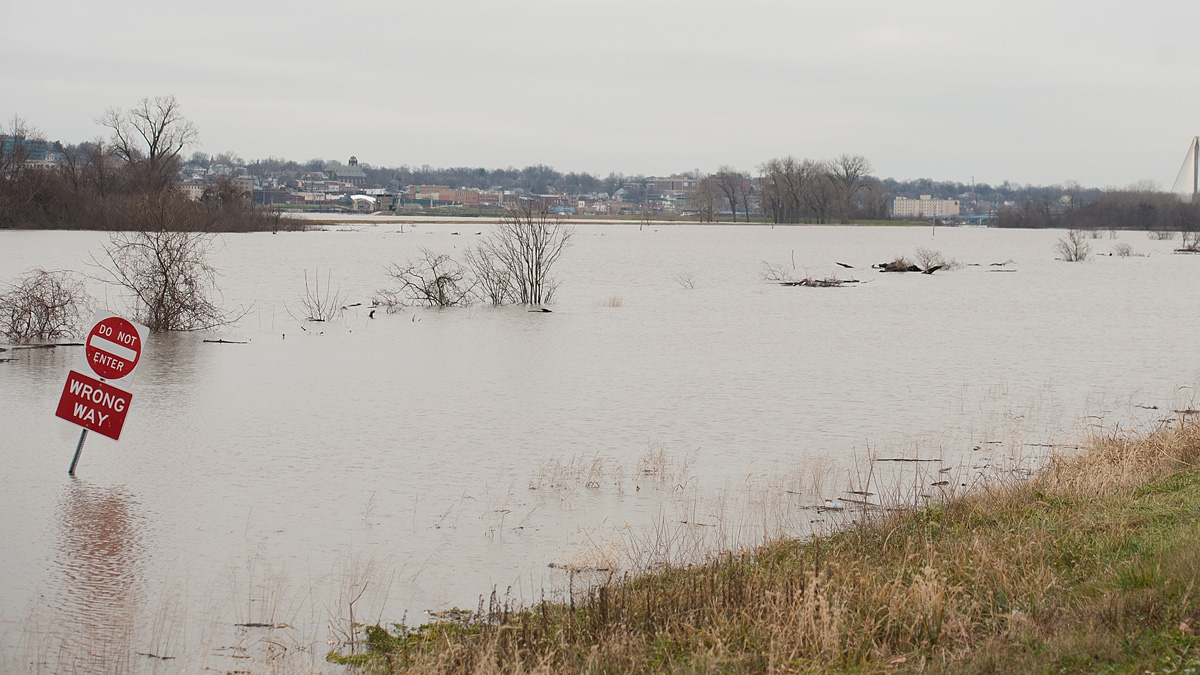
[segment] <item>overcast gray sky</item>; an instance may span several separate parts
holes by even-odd
[[[502,167],[544,163],[561,170],[661,174],[728,164],[751,172],[766,159],[788,155],[820,159],[851,152],[867,156],[879,177],[1048,184],[1074,180],[1090,186],[1120,186],[1149,178],[1169,189],[1192,137],[1200,133],[1200,80],[1197,76],[1200,3],[1183,0],[1128,2],[882,0],[774,1],[657,0],[593,2],[562,0],[322,3],[242,0],[177,3],[160,0],[5,0],[0,59],[0,115],[20,114],[52,139],[75,142],[104,134],[94,121],[108,106],[128,107],[142,97],[174,93],[200,132],[201,151],[235,151],[245,158],[346,159],[352,154],[369,164]]]

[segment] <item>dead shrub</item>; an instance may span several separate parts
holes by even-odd
[[[13,343],[44,342],[76,335],[82,330],[89,302],[83,283],[67,271],[48,271],[44,269],[36,269],[28,273],[11,286],[9,290],[0,295],[0,334]]]
[[[400,283],[399,292],[412,303],[441,308],[469,305],[473,298],[472,294],[476,284],[474,280],[470,279],[466,269],[448,255],[437,253],[422,247],[420,258],[408,261],[403,264],[392,264],[387,274]]]
[[[760,276],[767,281],[787,281],[791,279],[791,274],[783,265],[770,263],[763,260]]]
[[[1086,240],[1086,235],[1082,230],[1073,229],[1068,231],[1065,237],[1059,239],[1055,246],[1055,250],[1063,261],[1070,262],[1081,262],[1087,260],[1091,252],[1091,246]]]
[[[325,287],[321,287],[318,270],[314,275],[311,283],[306,269],[304,275],[305,293],[299,297],[305,320],[319,322],[329,321],[339,316],[344,309],[344,298],[341,294],[339,289],[331,289],[331,271],[328,271]]]
[[[93,264],[104,273],[100,280],[117,286],[127,291],[130,311],[136,319],[154,332],[208,329],[232,322],[245,314],[245,310],[232,314],[218,307],[219,290],[216,281],[217,273],[207,260],[214,246],[214,234],[189,229],[188,213],[193,206],[168,192],[157,196],[144,198],[127,214],[133,231],[113,232],[101,258],[93,258]]]

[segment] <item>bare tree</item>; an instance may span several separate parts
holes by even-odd
[[[320,284],[319,271],[315,272],[311,284],[306,269],[304,273],[305,291],[300,297],[301,306],[305,315],[304,319],[309,321],[322,322],[331,320],[338,316],[344,309],[344,299],[339,289],[331,289],[331,270],[327,272],[327,277],[324,290]]]
[[[823,166],[810,160],[799,161],[790,156],[779,159],[772,159],[760,166],[760,195],[765,214],[775,223],[798,223],[812,216],[812,201],[807,193],[816,187],[816,182],[823,179],[820,174],[825,170]]]
[[[231,315],[221,310],[216,303],[218,293],[215,270],[207,261],[214,242],[212,234],[185,230],[188,205],[181,197],[169,192],[143,198],[134,211],[128,216],[134,229],[130,231],[114,232],[100,259],[93,258],[93,263],[104,273],[100,280],[119,286],[129,293],[130,310],[137,319],[155,332],[206,329],[229,323],[244,314]]]
[[[865,184],[862,190],[862,195],[859,201],[860,211],[865,218],[876,220],[880,220],[888,218],[890,211],[890,203],[889,196],[883,185],[876,180],[870,179]]]
[[[198,131],[192,123],[182,116],[179,103],[173,94],[142,99],[128,111],[110,107],[97,121],[112,131],[112,141],[116,154],[134,170],[144,191],[150,193],[161,191],[173,185],[179,162],[179,156],[183,149],[197,141]]]
[[[72,276],[71,272],[37,269],[28,273],[0,295],[0,335],[13,342],[49,341],[78,334],[84,326],[83,319],[90,303],[82,282]]]
[[[931,274],[940,269],[948,265],[947,261],[939,251],[929,249],[922,247],[918,247],[914,253],[915,262],[924,274]]]
[[[31,161],[37,153],[46,151],[47,145],[41,132],[19,116],[14,115],[8,125],[0,124],[0,227],[27,226],[36,219],[36,215],[40,210],[39,205],[56,202],[52,189],[53,172],[36,166]]]
[[[465,256],[467,265],[475,276],[477,293],[494,306],[499,306],[516,301],[517,295],[512,278],[504,264],[493,250],[485,244],[481,243],[466,249]]]
[[[0,175],[11,181],[18,177],[27,164],[31,156],[34,143],[44,142],[42,132],[31,125],[23,118],[15,114],[7,125],[0,124]]]
[[[93,141],[65,146],[62,153],[63,161],[59,169],[66,177],[76,195],[81,197],[93,195],[101,200],[105,199],[117,188],[119,181],[117,164],[112,147],[107,145],[104,139],[98,138]]]
[[[852,215],[855,198],[865,185],[869,177],[871,170],[870,164],[866,158],[860,155],[843,154],[829,163],[829,172],[831,180],[836,189],[839,200],[841,222],[845,224],[849,223]]]
[[[546,205],[528,199],[507,211],[493,235],[484,240],[483,244],[505,270],[511,280],[517,302],[530,305],[538,305],[551,301],[557,284],[551,274],[552,268],[569,244],[575,231],[560,218],[550,213]]]
[[[729,203],[733,221],[737,222],[737,212],[739,205],[746,204],[746,221],[749,222],[748,196],[749,190],[749,176],[727,165],[719,167],[717,173],[712,176],[715,185]]]
[[[691,206],[696,212],[700,222],[713,222],[714,218],[717,189],[713,178],[706,177],[697,181],[689,199]]]
[[[802,192],[807,214],[819,224],[823,224],[828,220],[830,207],[834,200],[837,189],[833,180],[830,165],[826,162],[805,162],[809,164],[810,175],[805,188]]]
[[[408,298],[412,303],[441,308],[466,305],[470,304],[475,284],[469,277],[466,269],[461,266],[448,255],[435,253],[429,249],[421,248],[421,258],[407,261],[403,264],[392,264],[388,270],[388,274],[401,284],[399,292]]]
[[[781,159],[772,159],[759,166],[761,200],[764,213],[770,218],[772,223],[782,223],[799,222],[799,193],[791,186],[792,170],[796,162],[793,158],[788,157]]]
[[[760,276],[767,281],[786,281],[791,279],[791,274],[784,265],[763,261]]]
[[[694,289],[696,286],[696,281],[694,277],[691,273],[685,271],[676,274],[673,278],[683,289]]]
[[[1196,252],[1200,252],[1200,231],[1183,229],[1180,233],[1181,237],[1181,247],[1178,251]]]
[[[1073,229],[1068,231],[1066,237],[1059,239],[1055,246],[1055,250],[1060,254],[1062,260],[1069,262],[1077,262],[1087,260],[1091,250],[1090,244],[1086,240],[1086,235],[1082,230]]]

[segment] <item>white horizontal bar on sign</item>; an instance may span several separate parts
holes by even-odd
[[[134,361],[138,355],[135,351],[117,343],[109,340],[97,335],[93,335],[89,342],[90,346],[127,361]]]

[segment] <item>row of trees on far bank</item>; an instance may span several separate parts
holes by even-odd
[[[861,155],[843,154],[832,160],[816,161],[807,159],[799,160],[790,156],[770,160],[761,165],[759,185],[763,214],[774,223],[829,222],[833,220],[846,224],[857,218],[876,219],[886,218],[888,212],[885,195],[877,179],[872,176],[870,162]]]
[[[173,95],[143,99],[129,109],[109,108],[96,121],[108,134],[77,144],[48,143],[38,129],[17,115],[0,127],[0,228],[83,229],[123,230],[132,228],[148,207],[161,208],[166,201],[173,216],[170,228],[195,231],[243,231],[277,229],[283,224],[277,215],[255,207],[249,194],[228,177],[221,176],[195,201],[177,191],[182,151],[198,141],[197,128],[181,114],[179,103]],[[54,165],[44,160],[47,154],[56,154],[62,159]]]
[[[661,178],[611,173],[604,177],[583,172],[563,173],[541,163],[520,169],[401,167],[390,168],[359,164],[366,183],[355,183],[354,189],[375,187],[398,195],[411,186],[447,186],[453,189],[507,190],[516,195],[534,195],[560,207],[574,208],[577,201],[612,202],[609,213],[675,213],[705,222],[765,220],[772,223],[842,223],[889,218],[894,197],[959,199],[964,213],[987,218],[1000,227],[1195,231],[1200,229],[1200,205],[1185,202],[1146,183],[1115,190],[1100,190],[1074,184],[1043,186],[881,179],[874,176],[870,162],[863,155],[843,154],[832,159],[818,160],[784,156],[765,161],[752,172],[725,165],[708,174],[694,169],[669,178],[670,188],[664,188]],[[318,190],[333,163],[315,159],[302,163],[274,158],[246,163],[234,152],[185,154],[198,140],[198,129],[184,116],[174,95],[143,99],[129,108],[109,108],[95,120],[103,132],[93,140],[74,144],[47,141],[37,129],[18,116],[0,125],[0,228],[128,229],[147,208],[161,208],[163,200],[178,202],[167,209],[176,217],[170,227],[195,231],[249,231],[290,227],[277,214],[255,206],[245,186],[250,179],[280,190]],[[189,199],[180,192],[181,168],[210,182],[198,199]]]
[[[1149,188],[1100,191],[1085,196],[1079,186],[1069,186],[1056,198],[1028,199],[1021,203],[1001,206],[996,212],[996,225],[1001,227],[1024,228],[1062,228],[1074,230],[1142,230],[1154,232],[1200,232],[1200,202],[1182,200],[1176,194],[1157,191]]]
[[[764,218],[773,223],[848,223],[855,219],[884,219],[888,213],[886,197],[878,180],[871,176],[870,162],[861,155],[844,154],[832,160],[797,159],[791,156],[769,160],[760,166],[756,182],[750,174],[726,165],[719,168],[716,173],[698,179],[690,201],[690,208],[702,222],[721,220],[726,212],[736,222],[739,216],[749,222],[756,205]]]

